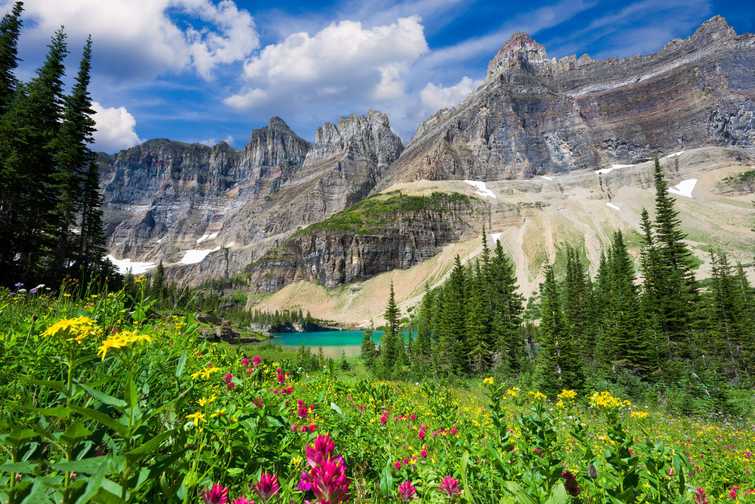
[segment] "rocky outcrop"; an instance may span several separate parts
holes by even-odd
[[[232,275],[260,256],[271,246],[301,226],[317,222],[365,197],[382,177],[385,170],[399,155],[403,147],[398,136],[391,131],[388,116],[371,110],[366,116],[352,115],[341,119],[337,125],[327,123],[320,128],[313,145],[299,137],[279,117],[273,117],[265,127],[253,130],[247,145],[239,152],[224,142],[213,147],[162,140],[153,140],[111,156],[99,157],[105,198],[105,216],[109,250],[112,256],[156,264],[162,259],[173,278],[197,283],[205,279]]]
[[[381,187],[387,187],[394,181],[458,179],[489,180],[523,178],[584,168],[595,168],[612,163],[632,163],[648,159],[655,155],[704,146],[755,145],[755,37],[750,34],[738,36],[722,17],[715,17],[705,23],[688,39],[671,41],[655,55],[594,61],[588,57],[548,58],[544,47],[522,32],[513,35],[490,62],[486,81],[455,109],[441,111],[423,123]]]
[[[466,233],[478,228],[478,224],[487,214],[487,206],[478,200],[458,193],[434,193],[429,196],[407,196],[400,193],[388,193],[368,198],[351,208],[296,233],[292,237],[270,251],[249,267],[250,287],[262,292],[272,292],[299,280],[313,281],[330,288],[346,283],[369,278],[380,273],[397,269],[406,269],[435,255],[443,245],[458,240]]]

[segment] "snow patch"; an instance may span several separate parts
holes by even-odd
[[[489,235],[490,243],[494,245],[495,245],[497,241],[499,241],[502,235],[502,233],[498,232],[500,233],[492,233]]]
[[[225,244],[225,248],[232,248],[236,246],[237,245],[235,241],[228,242],[230,243]]]
[[[215,239],[218,236],[219,232],[216,232],[208,234],[207,233],[203,235],[199,238],[196,241],[197,244],[202,243],[202,242]]]
[[[553,178],[549,176],[541,175],[540,177],[546,180],[551,181],[553,180]]]
[[[634,166],[633,164],[612,164],[610,167],[597,170],[596,171],[595,173],[600,174],[607,174],[615,170],[626,168]]]
[[[683,196],[689,198],[693,198],[693,191],[697,181],[696,177],[692,179],[687,179],[680,182],[680,183],[673,187],[668,188],[668,192],[676,195]]]
[[[477,194],[484,197],[489,197],[495,199],[497,198],[495,194],[489,189],[484,181],[464,180],[464,182],[476,189]]]
[[[666,156],[664,156],[664,159],[668,158],[672,158],[677,157],[684,153],[685,151],[683,150],[681,151],[675,152]]]
[[[156,268],[156,264],[152,262],[145,262],[133,261],[127,258],[121,259],[117,259],[113,256],[108,254],[106,257],[115,265],[119,273],[123,275],[130,273],[134,275],[138,275],[143,274],[152,269]]]
[[[189,250],[185,252],[183,257],[179,262],[179,264],[187,265],[196,264],[201,262],[211,253],[220,249],[217,247],[212,249]]]
[[[607,202],[606,205],[607,206],[610,208],[615,209],[613,210],[621,211],[621,208],[618,206],[610,202]]]

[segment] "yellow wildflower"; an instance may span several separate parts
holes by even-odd
[[[225,415],[226,411],[224,408],[219,408],[221,409],[216,409],[211,415],[211,416],[209,417],[214,418]]]
[[[493,385],[495,381],[493,377],[492,376],[488,376],[483,379],[483,383],[487,385]]]
[[[192,422],[194,426],[198,426],[199,423],[204,421],[205,420],[205,416],[202,412],[198,411],[197,412],[187,415],[187,419],[192,421]]]
[[[535,400],[544,400],[548,397],[546,395],[539,391],[531,391],[527,393],[529,397]]]
[[[515,398],[519,395],[520,389],[517,387],[512,387],[508,389],[507,389],[505,393],[507,397]]]
[[[614,396],[609,391],[603,391],[601,392],[594,392],[589,399],[591,406],[602,409],[616,409],[631,407],[631,402],[627,400],[622,400]]]
[[[631,418],[643,419],[647,417],[648,417],[649,413],[646,411],[639,410],[635,410],[630,413]]]
[[[193,373],[191,376],[193,380],[198,378],[207,379],[213,374],[220,371],[220,368],[213,366],[208,366],[208,367]]]
[[[555,406],[559,409],[563,409],[565,406],[565,404],[562,399],[560,399],[556,402]]]
[[[212,394],[212,395],[206,398],[200,398],[198,401],[199,407],[203,407],[210,404],[216,400],[217,399],[217,395],[216,394]]]
[[[101,330],[93,319],[85,316],[82,316],[71,319],[63,319],[55,323],[43,332],[43,336],[67,336],[67,341],[74,341],[78,344],[83,343],[88,337],[97,337],[101,334]]]
[[[565,400],[571,400],[575,399],[577,395],[576,391],[568,389],[564,389],[557,395],[558,399]]]
[[[144,343],[152,341],[152,336],[140,334],[130,330],[124,330],[111,335],[103,341],[99,348],[97,353],[103,360],[111,349],[122,349],[136,343]]]

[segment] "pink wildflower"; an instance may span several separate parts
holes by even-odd
[[[460,495],[461,491],[458,480],[447,474],[442,480],[439,486],[440,491],[444,493],[449,497],[454,497]]]
[[[402,501],[407,502],[416,497],[416,489],[413,485],[411,481],[407,480],[400,484],[398,488],[398,492],[400,497]]]
[[[278,481],[277,476],[271,473],[262,472],[259,481],[254,487],[254,488],[262,500],[266,502],[279,492],[280,488],[280,485]]]
[[[701,487],[698,487],[695,491],[694,496],[695,500],[695,504],[709,504],[709,502],[707,498],[705,490]]]
[[[229,489],[225,487],[218,483],[214,483],[210,489],[206,490],[202,493],[202,498],[206,504],[227,504],[228,500],[228,493]]]
[[[261,364],[262,360],[262,359],[259,355],[255,355],[252,359],[252,365],[255,367],[259,366]]]
[[[241,362],[242,366],[247,367],[249,366],[250,362],[249,358],[245,356],[241,359]]]
[[[255,504],[255,500],[247,498],[242,496],[243,497],[239,497],[234,500],[233,500],[232,504]]]

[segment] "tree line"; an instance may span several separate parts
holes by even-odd
[[[66,35],[62,28],[52,35],[44,62],[29,82],[21,82],[15,74],[18,64],[18,42],[22,27],[23,2],[18,1],[0,21],[0,284],[9,285],[19,282],[30,284],[43,282],[57,286],[66,276],[85,280],[113,273],[111,264],[104,259],[105,250],[98,168],[94,154],[90,148],[95,130],[94,112],[89,90],[92,55],[92,38],[87,39],[70,93],[64,93],[65,59],[69,53]]]
[[[450,277],[439,287],[427,290],[418,307],[403,325],[392,286],[385,314],[385,332],[379,348],[366,336],[362,346],[363,356],[371,369],[384,376],[400,376],[412,370],[423,376],[467,376],[493,372],[510,376],[528,374],[544,392],[553,393],[565,388],[582,389],[597,376],[616,381],[632,380],[647,383],[677,383],[696,378],[707,395],[716,388],[708,385],[724,382],[741,387],[751,386],[755,352],[755,295],[741,264],[733,264],[724,252],[711,250],[712,277],[701,283],[695,276],[695,260],[685,240],[674,198],[670,194],[660,163],[656,159],[654,171],[655,191],[655,217],[643,210],[641,216],[641,251],[637,264],[629,252],[623,232],[616,230],[602,254],[595,274],[591,277],[584,252],[566,244],[563,265],[546,264],[539,292],[526,303],[518,288],[515,266],[498,241],[491,252],[483,232],[481,256],[464,266],[457,255]],[[402,326],[412,334],[411,338],[401,338]]]

